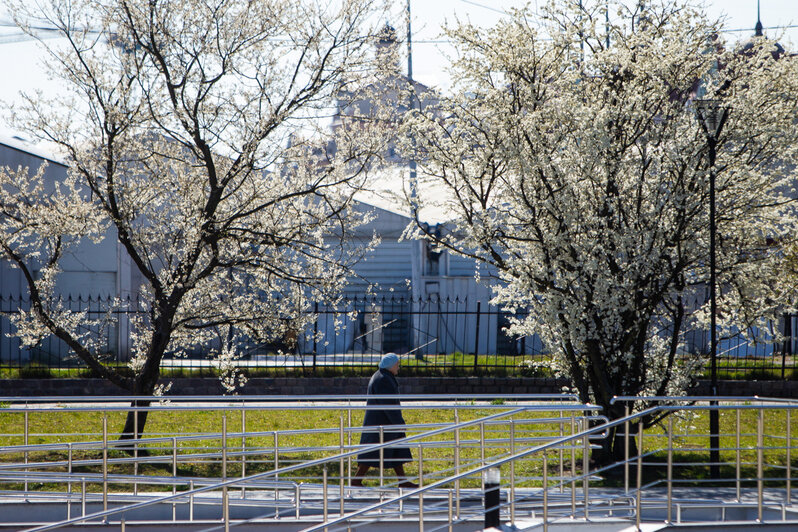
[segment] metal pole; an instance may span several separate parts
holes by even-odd
[[[672,493],[673,471],[673,415],[668,416],[668,445],[667,468],[667,523],[672,524]]]
[[[107,511],[107,493],[108,489],[107,474],[108,471],[107,467],[108,463],[108,444],[107,421],[107,414],[104,414],[103,419],[103,453],[102,462],[103,494],[103,511]],[[103,522],[107,522],[107,517],[103,517]]]
[[[246,419],[246,411],[242,402],[241,419],[241,430],[242,434],[241,449],[242,453],[241,458],[241,477],[242,479],[246,477],[246,429],[247,424]],[[246,497],[245,492],[246,488],[244,483],[242,483],[241,488],[241,498],[243,499]]]
[[[24,415],[24,444],[26,448],[24,455],[24,462],[27,466],[29,459],[29,455],[27,449],[29,442],[29,412],[25,410]],[[26,466],[25,471],[26,473],[24,485],[24,490],[26,494],[28,491],[28,474],[27,476],[28,470]]]
[[[176,493],[177,467],[177,444],[176,437],[172,437],[172,494],[175,495]],[[176,522],[176,501],[173,500],[172,505],[172,520]]]
[[[134,476],[138,476],[138,409],[138,402],[134,402],[134,410],[133,414],[134,418],[134,427],[133,442],[134,462],[133,466],[134,472]],[[138,483],[134,483],[133,490],[134,495],[138,495]]]
[[[347,483],[351,486],[352,468],[352,458],[350,455],[347,459]],[[347,429],[352,429],[352,417],[351,404],[348,404],[347,413]],[[351,450],[352,446],[352,430],[347,430],[347,439],[348,445],[347,450]]]
[[[226,414],[223,414],[222,421],[222,477],[223,481],[227,481],[227,419]],[[222,487],[223,509],[224,528],[225,532],[229,532],[229,511],[228,490],[226,485]]]
[[[560,479],[559,483],[560,487],[559,489],[561,494],[564,493],[564,489],[565,489],[563,480],[564,478],[564,454],[563,447],[559,446],[558,450],[559,460],[559,475]],[[564,423],[561,421],[564,417],[564,413],[560,411],[559,436],[562,439],[564,436]]]
[[[384,483],[384,447],[380,447],[379,452],[379,486],[382,487]],[[382,425],[379,428],[379,435],[380,445],[384,444],[384,429]]]
[[[415,108],[415,100],[413,96],[413,91],[414,87],[413,82],[412,53],[411,7],[410,0],[407,0],[406,8],[407,22],[407,51],[408,55],[407,62],[408,80],[410,83],[410,101],[408,106],[411,110]],[[416,164],[415,158],[411,157],[409,163],[410,192],[411,196],[411,209],[414,219],[417,214],[417,187]],[[411,135],[411,141],[414,148],[415,146],[415,137]],[[415,358],[420,358],[418,353]]]
[[[640,527],[642,507],[642,478],[643,456],[643,435],[644,427],[642,421],[639,424],[639,438],[638,445],[637,468],[637,483],[636,506],[636,529],[638,532],[642,529]]]
[[[485,429],[483,421],[480,425],[480,448],[481,466],[485,466]],[[483,490],[485,489],[483,481]]]
[[[474,362],[473,369],[476,370],[478,366],[479,341],[480,329],[480,320],[481,302],[477,300],[476,315],[475,342],[474,351]]]
[[[345,466],[345,459],[340,457],[339,466],[339,496],[340,516],[344,516],[344,488]],[[344,415],[342,410],[340,417],[340,427],[339,444],[340,454],[344,454],[344,444],[345,440],[344,435]]]
[[[453,532],[453,490],[449,489],[448,492],[448,532]]]
[[[501,476],[499,468],[495,467],[483,471],[482,480],[483,480],[484,506],[484,528],[501,527],[500,518],[500,492]],[[544,502],[544,511],[546,506]]]
[[[736,411],[736,467],[736,498],[737,502],[741,502],[741,412],[738,408]]]
[[[192,479],[189,483],[189,491],[191,492],[189,495],[189,521],[194,521],[194,496],[193,492],[194,488],[194,482]]]
[[[299,519],[300,517],[301,494],[301,489],[300,484],[297,484],[295,488],[295,519]]]
[[[514,460],[510,462],[510,522],[515,524],[515,462]],[[510,451],[511,455],[515,455],[515,421],[510,419]]]
[[[575,518],[576,508],[576,442],[572,440],[569,444],[571,449],[571,516]],[[572,414],[570,419],[571,427],[571,435],[575,434],[575,419]]]
[[[786,444],[786,501],[787,505],[791,503],[791,447],[792,441],[791,432],[791,409],[786,409]]]
[[[325,523],[328,519],[328,493],[327,480],[328,476],[327,465],[325,464],[323,468],[323,485],[322,487],[323,491],[322,495],[323,499],[323,520]]]
[[[544,450],[542,459],[543,475],[543,528],[544,532],[548,532],[548,462],[547,455],[548,453]]]
[[[277,431],[273,431],[274,449],[274,459],[275,469],[279,469],[279,456],[278,452],[279,446],[279,435]],[[278,489],[275,485],[274,501],[275,499],[275,516],[279,518],[279,494]],[[275,482],[279,481],[279,475],[275,474]],[[326,487],[326,481],[325,484]]]
[[[708,136],[709,158],[710,196],[710,281],[711,329],[710,366],[711,394],[714,398],[718,396],[717,368],[717,343],[716,318],[717,312],[716,289],[716,213],[715,190],[715,163],[717,138],[713,135]],[[712,479],[720,479],[719,411],[713,408],[709,411],[710,447],[710,475]],[[717,406],[717,401],[711,401],[710,406]]]
[[[764,435],[764,410],[760,409],[759,411],[757,427],[757,500],[758,522],[763,522],[763,489],[764,485],[763,472]]]
[[[583,471],[584,475],[583,482],[583,489],[585,509],[585,519],[589,519],[589,461],[590,447],[589,438],[586,434],[583,438]],[[582,420],[582,429],[586,431],[588,423],[587,420]]]
[[[67,483],[67,519],[71,519],[71,504],[72,482],[71,480],[72,476],[72,468],[73,450],[72,445],[74,445],[70,442],[66,445],[68,445],[68,474],[70,479]]]
[[[418,445],[418,481],[419,487],[423,487],[423,447],[420,442]],[[423,492],[418,493],[419,517],[419,532],[424,532],[424,497]]]
[[[629,494],[629,463],[630,455],[629,442],[630,424],[629,422],[630,408],[627,404],[625,407],[625,416],[626,420],[624,424],[624,451],[625,455],[624,464],[624,493]]]
[[[459,476],[460,472],[460,430],[458,427],[455,431],[455,447],[454,451],[455,469],[455,475]],[[460,482],[459,477],[455,482],[456,515],[459,520],[460,517]],[[454,410],[455,425],[459,425],[459,413],[457,407]]]

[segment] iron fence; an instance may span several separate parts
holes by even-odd
[[[444,374],[491,373],[503,375],[550,376],[549,353],[539,336],[513,336],[507,331],[512,316],[523,319],[523,312],[513,315],[486,301],[430,297],[422,299],[398,296],[350,297],[333,307],[315,303],[309,310],[312,324],[297,332],[276,337],[269,343],[246,341],[237,346],[238,368],[254,374],[308,373],[315,374],[370,373],[385,352],[404,354],[403,372],[410,374]],[[719,378],[798,378],[795,359],[796,341],[793,332],[798,326],[798,315],[785,315],[765,330],[749,330],[721,338],[718,351]],[[19,375],[89,373],[84,363],[72,353],[65,343],[53,336],[45,338],[33,347],[25,348],[14,334],[13,315],[30,309],[29,300],[17,297],[0,297],[0,370],[16,370]],[[126,365],[130,355],[130,336],[134,314],[146,318],[147,307],[140,300],[79,296],[63,298],[58,304],[71,311],[86,312],[86,323],[81,331],[96,339],[106,364]],[[213,346],[205,350],[166,354],[161,367],[172,375],[188,374],[195,375],[215,374],[218,370],[207,354]],[[692,330],[686,334],[682,357],[703,357],[708,361],[708,331]]]

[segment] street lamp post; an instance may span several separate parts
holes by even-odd
[[[716,215],[715,192],[715,162],[718,139],[729,112],[728,107],[722,106],[720,101],[715,99],[701,99],[695,101],[698,118],[706,136],[708,146],[710,193],[710,309],[711,316],[710,335],[710,365],[711,395],[716,398],[718,394],[717,369],[717,343],[716,320],[717,311],[716,294]],[[710,477],[717,480],[720,476],[719,429],[719,411],[712,408],[709,412],[710,446]],[[717,406],[717,401],[712,401],[711,406]]]

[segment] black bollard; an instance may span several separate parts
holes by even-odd
[[[491,468],[483,472],[484,490],[484,507],[485,511],[484,528],[500,527],[500,484],[501,476],[499,468]]]

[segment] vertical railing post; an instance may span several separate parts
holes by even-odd
[[[328,488],[327,484],[328,476],[327,464],[324,464],[323,469],[323,483],[322,487],[323,509],[323,521],[326,523],[328,520]]]
[[[485,429],[484,422],[479,423],[480,431],[480,458],[481,460],[480,465],[484,467],[486,462],[485,459]],[[483,490],[485,489],[483,484]]]
[[[589,486],[590,478],[589,480],[590,460],[590,447],[589,436],[585,435],[583,438],[583,471],[584,475],[583,482],[583,489],[585,509],[585,519],[589,519]],[[588,422],[585,418],[582,422],[582,429],[587,430],[588,426]]]
[[[86,515],[86,501],[87,493],[86,482],[85,478],[81,478],[81,515],[82,517]]]
[[[134,409],[133,413],[134,421],[133,448],[134,458],[134,462],[133,466],[134,476],[137,477],[138,475],[138,429],[138,407],[139,405],[137,401],[133,401]],[[138,484],[139,483],[135,482],[133,488],[134,496],[138,494]]]
[[[510,461],[510,523],[515,523],[515,460]],[[511,456],[515,456],[515,420],[510,419],[510,452]]]
[[[68,477],[69,479],[67,483],[67,520],[71,519],[71,505],[72,483],[72,470],[73,450],[73,446],[72,442],[67,443],[68,449]]]
[[[667,523],[672,524],[672,501],[673,465],[673,416],[672,414],[668,416],[668,445],[667,468]]]
[[[736,411],[736,432],[735,436],[736,458],[736,478],[735,482],[736,492],[736,501],[741,503],[741,411],[738,407]]]
[[[223,413],[222,422],[222,479],[224,483],[227,479],[227,418],[226,413]],[[225,532],[229,532],[229,510],[228,489],[226,485],[222,487],[223,511],[224,528]]]
[[[542,480],[543,488],[543,528],[544,532],[548,532],[548,454],[545,450],[543,453],[542,462],[543,472],[542,470],[543,482]]]
[[[102,462],[103,500],[103,511],[107,511],[108,493],[108,482],[107,478],[108,468],[108,440],[107,417],[107,413],[104,413],[103,418],[103,443]],[[103,517],[103,522],[107,522],[107,517]]]
[[[298,483],[295,488],[295,519],[300,519],[301,497],[301,487]]]
[[[628,403],[625,407],[625,413],[624,415],[626,420],[624,424],[624,493],[629,494],[629,474],[630,446],[629,442],[630,424],[629,422],[630,410]]]
[[[563,481],[565,477],[564,472],[564,451],[562,445],[558,446],[559,470],[559,475],[560,479],[559,484],[560,488],[559,489],[560,493],[563,494],[565,487]],[[564,419],[564,412],[560,410],[559,415],[560,419],[559,426],[559,436],[561,440],[564,436],[564,424],[562,420]]]
[[[277,431],[273,431],[274,458],[274,468],[275,470],[279,468],[279,457],[278,450],[279,436]],[[279,480],[278,479],[278,475],[275,475],[275,481]]]
[[[455,475],[459,477],[460,471],[460,431],[459,427],[455,429],[455,438],[454,461]],[[455,480],[455,492],[456,510],[455,514],[458,519],[460,518],[460,479]],[[454,417],[455,425],[458,426],[460,422],[458,409],[454,408]]]
[[[424,479],[423,458],[423,447],[420,442],[418,445],[418,482],[419,488],[423,486]],[[424,495],[422,491],[418,493],[419,500],[418,504],[419,510],[419,532],[424,532]]]
[[[379,441],[381,446],[379,452],[379,486],[383,488],[384,482],[384,447],[381,447],[384,443],[384,427],[380,424],[379,431]]]
[[[175,495],[176,493],[177,469],[177,438],[172,436],[172,494]],[[176,522],[176,500],[172,499],[172,520]]]
[[[242,435],[241,440],[241,477],[242,479],[246,478],[246,453],[247,427],[245,403],[242,402],[241,409],[241,431]],[[245,483],[242,482],[241,487],[241,497],[243,500],[246,496],[246,488]]]
[[[644,425],[641,419],[639,426],[638,447],[637,460],[637,469],[636,482],[637,486],[636,501],[636,529],[638,532],[642,529],[640,528],[642,508],[642,482],[643,460],[643,443]]]
[[[347,450],[352,450],[352,416],[351,403],[348,402],[347,407],[347,443],[348,445]],[[347,483],[351,485],[352,467],[352,456],[347,456]]]
[[[24,458],[24,462],[27,467],[29,460],[29,454],[27,448],[29,441],[29,412],[26,410],[24,413],[24,429],[23,442],[25,447]],[[25,475],[24,490],[26,494],[28,491],[28,469],[29,468],[25,467]]]
[[[764,409],[758,409],[757,436],[757,508],[758,522],[763,522],[763,498],[764,478],[763,465],[764,443]]]
[[[449,488],[448,493],[448,532],[453,532],[453,490]]]
[[[791,504],[791,449],[792,445],[791,428],[791,409],[787,408],[786,413],[786,466],[786,504]]]
[[[344,513],[344,505],[345,499],[344,495],[345,459],[340,457],[339,462],[339,496],[340,516],[343,517]],[[340,416],[339,452],[342,456],[344,452],[344,445],[345,441],[344,434],[344,415],[342,410]]]
[[[570,481],[571,489],[571,517],[575,519],[576,509],[576,479],[577,475],[576,464],[576,440],[571,440],[569,444],[571,452],[571,483]],[[570,418],[571,432],[572,437],[576,432],[576,422],[573,413]]]

